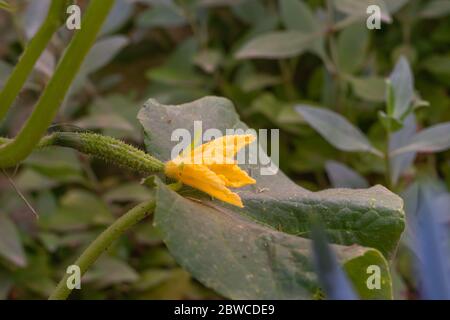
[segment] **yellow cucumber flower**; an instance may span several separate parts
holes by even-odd
[[[237,188],[250,184],[254,184],[256,181],[240,168],[234,158],[238,151],[255,140],[254,135],[229,135],[221,137],[199,146],[193,149],[188,148],[175,158],[169,161],[165,165],[165,175],[185,184],[202,191],[216,198],[239,207],[243,207],[241,199],[239,195],[231,191],[228,187]]]

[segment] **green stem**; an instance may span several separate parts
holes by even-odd
[[[56,32],[62,23],[61,12],[64,12],[64,8],[65,2],[60,0],[53,0],[50,7],[46,18],[42,25],[27,46],[0,94],[0,122],[4,118],[10,107],[19,93],[34,66],[51,39],[53,34]]]
[[[387,129],[386,134],[386,145],[384,155],[385,169],[385,173],[386,187],[391,190],[392,190],[391,167],[391,160],[390,162],[391,157],[390,152],[390,148],[389,148],[391,136],[390,129]]]
[[[279,65],[282,79],[285,91],[286,97],[291,100],[295,100],[297,94],[296,93],[296,89],[294,85],[294,74],[295,70],[290,63],[292,61],[286,60],[279,60]]]
[[[73,148],[81,152],[95,157],[107,162],[112,163],[118,166],[147,174],[164,171],[164,163],[141,150],[116,139],[98,134],[92,133],[60,132],[56,132],[41,139],[37,146],[39,148],[43,148],[49,146],[57,146]],[[7,143],[11,140],[0,137],[0,145]]]
[[[15,139],[0,148],[0,168],[12,167],[27,157],[32,151],[42,137],[54,118],[69,88],[90,48],[91,48],[102,25],[116,0],[91,0],[84,17],[82,21],[82,28],[74,36],[62,58],[51,80],[39,100],[35,109],[30,117]]]
[[[155,201],[152,200],[138,205],[126,213],[117,220],[95,239],[85,250],[75,262],[74,264],[80,268],[81,276],[94,264],[101,254],[107,250],[115,240],[119,238],[126,231],[153,212],[155,205]],[[68,288],[67,281],[70,275],[66,273],[49,298],[51,300],[64,300],[68,298],[72,290]]]

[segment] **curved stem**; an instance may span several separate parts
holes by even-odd
[[[153,210],[155,206],[155,201],[153,200],[138,205],[126,213],[117,220],[94,240],[85,250],[76,261],[74,264],[79,267],[82,275],[90,268],[103,252],[104,252],[109,248],[112,243],[131,227],[149,215]],[[51,300],[64,300],[70,295],[71,291],[67,285],[67,281],[70,275],[66,273],[49,298]]]
[[[62,102],[86,55],[93,44],[102,25],[116,0],[91,0],[82,23],[81,29],[76,33],[65,52],[53,76],[37,104],[32,114],[24,126],[14,140],[0,147],[0,168],[4,168],[16,165],[30,154],[51,123],[57,112],[58,108]]]
[[[61,12],[64,12],[64,8],[65,2],[60,0],[53,0],[49,9],[47,16],[45,20],[37,32],[27,46],[0,94],[0,121],[4,118],[10,107],[19,93],[35,64],[48,44],[54,34],[62,23]]]

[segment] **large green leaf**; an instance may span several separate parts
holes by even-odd
[[[317,294],[319,289],[313,265],[310,240],[284,233],[259,223],[228,208],[209,202],[202,203],[186,199],[168,188],[158,181],[157,204],[155,215],[155,224],[161,230],[166,244],[178,262],[202,283],[231,299],[307,299]],[[386,261],[377,250],[356,246],[346,247],[334,245],[339,259],[358,293],[365,298],[391,298],[390,277]],[[370,264],[380,266],[383,285],[381,290],[368,290],[366,286],[367,268]]]
[[[393,254],[404,225],[401,199],[381,186],[361,190],[335,189],[314,193],[297,186],[280,171],[273,175],[261,175],[258,165],[245,166],[257,181],[256,185],[238,190],[246,208],[239,209],[190,191],[187,199],[167,190],[161,183],[158,187],[156,221],[170,250],[177,260],[205,284],[232,298],[249,297],[257,298],[272,297],[278,298],[299,297],[316,290],[315,278],[311,276],[308,257],[310,221],[311,215],[319,215],[324,224],[329,240],[335,244],[348,245],[356,244],[379,249],[375,250],[356,246],[335,248],[339,257],[347,257],[345,267],[362,297],[389,297],[390,288],[382,292],[369,291],[363,283],[367,275],[362,268],[375,260],[379,266],[385,263],[380,251],[388,258]],[[222,132],[232,128],[248,128],[240,121],[230,100],[216,97],[206,97],[190,103],[179,105],[162,105],[150,99],[138,115],[145,130],[147,148],[150,153],[164,160],[169,159],[172,148],[179,142],[169,139],[175,129],[186,128],[194,138],[194,121],[202,121],[203,130],[214,127]],[[262,238],[268,237],[268,247],[273,249],[276,255],[268,260],[268,249],[257,247]],[[234,262],[242,245],[248,263],[243,266]],[[247,282],[254,283],[255,279],[272,278],[273,282],[266,281],[248,286],[243,285],[248,274]],[[387,271],[384,280],[385,285],[390,286]],[[346,265],[358,266],[360,273]],[[217,269],[220,264],[228,266],[222,270]],[[295,279],[295,282],[283,283],[287,279]],[[237,265],[231,272],[229,266],[233,264]]]

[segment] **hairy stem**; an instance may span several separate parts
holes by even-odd
[[[164,163],[139,149],[114,138],[93,133],[60,132],[56,132],[41,139],[37,146],[39,148],[43,148],[49,146],[57,146],[73,148],[81,152],[121,167],[148,174],[164,171]],[[11,140],[4,138],[0,138],[0,145],[7,143]]]
[[[85,250],[75,262],[74,265],[78,266],[82,275],[93,265],[103,252],[107,250],[115,240],[119,238],[123,233],[153,212],[155,205],[155,201],[152,200],[138,205],[126,213],[117,220],[96,238]],[[70,275],[66,273],[49,298],[51,300],[65,300],[70,294],[72,290],[66,285]]]
[[[102,25],[116,0],[91,0],[82,23],[81,29],[76,33],[65,52],[53,76],[39,100],[32,114],[14,140],[0,147],[0,168],[12,167],[27,157],[38,143],[52,121],[86,55],[93,44]]]
[[[8,80],[0,93],[0,122],[4,118],[13,102],[14,102],[34,66],[51,39],[53,34],[56,32],[62,23],[62,14],[66,2],[59,0],[53,0],[49,9],[46,19],[25,49]]]

